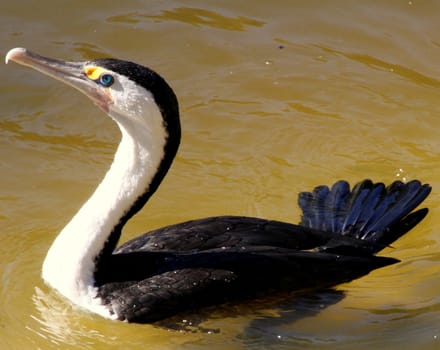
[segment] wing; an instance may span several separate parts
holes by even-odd
[[[374,183],[369,180],[364,180],[351,189],[346,181],[339,181],[333,185],[331,189],[326,186],[318,186],[311,192],[304,192],[299,194],[299,204],[303,212],[300,225],[249,217],[231,216],[212,217],[189,221],[159,229],[143,235],[123,244],[115,252],[156,251],[200,251],[223,247],[270,246],[302,250],[316,249],[331,251],[337,254],[358,255],[373,255],[407,232],[425,217],[429,210],[423,209],[411,213],[430,193],[431,187],[416,180],[405,183],[397,181],[387,187],[382,183]]]
[[[205,252],[162,255],[156,265],[156,270],[151,269],[142,275],[131,275],[132,280],[111,280],[98,287],[98,296],[119,315],[124,315],[125,319],[131,322],[152,322],[183,311],[223,303],[227,301],[247,299],[275,291],[284,291],[322,288],[331,286],[357,278],[377,268],[397,262],[395,259],[376,257],[350,257],[318,252],[308,252],[279,248],[258,246],[254,247],[210,250]],[[136,268],[125,264],[125,271]]]
[[[140,251],[201,251],[224,247],[269,246],[282,247],[301,250],[314,248],[325,243],[332,238],[333,234],[310,228],[282,222],[250,217],[232,216],[218,216],[189,221],[169,226],[152,231],[128,241],[116,249],[115,253],[124,253]]]

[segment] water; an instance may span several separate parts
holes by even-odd
[[[246,2],[226,1],[216,4],[200,1],[127,1],[112,4],[95,1],[65,3],[43,0],[36,5],[23,0],[0,4],[2,54],[19,45],[48,56],[77,60],[108,56],[128,59],[153,67],[169,81],[179,96],[184,136],[177,160],[157,194],[124,230],[124,241],[146,230],[192,218],[223,214],[251,215],[296,222],[300,214],[295,202],[297,192],[343,178],[355,182],[366,177],[385,182],[418,178],[433,185],[434,191],[425,204],[432,210],[424,222],[381,254],[403,260],[400,264],[385,268],[353,282],[338,287],[337,291],[280,302],[275,307],[258,301],[249,305],[218,308],[199,325],[184,332],[151,325],[131,325],[108,321],[76,309],[42,283],[40,275],[42,261],[53,238],[91,193],[109,165],[119,138],[118,129],[84,97],[55,81],[17,65],[0,65],[0,169],[1,173],[0,206],[0,349],[145,349],[294,349],[299,348],[360,349],[376,347],[391,349],[435,349],[440,345],[440,243],[438,237],[440,197],[439,152],[440,41],[439,2],[430,1],[331,1],[260,1]],[[186,321],[196,323],[200,314]]]

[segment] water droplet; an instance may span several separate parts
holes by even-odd
[[[408,178],[405,174],[405,170],[401,168],[399,168],[396,173],[395,176],[400,180],[404,182],[407,182],[408,180]]]

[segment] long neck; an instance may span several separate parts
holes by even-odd
[[[103,180],[90,198],[57,237],[50,249],[43,264],[43,278],[51,285],[64,295],[80,305],[90,304],[90,300],[94,295],[94,276],[97,258],[102,252],[108,240],[114,229],[127,221],[134,211],[133,207],[142,197],[144,203],[157,187],[160,180],[156,175],[160,167],[164,165],[164,159],[168,159],[164,167],[168,168],[174,155],[165,157],[167,138],[162,119],[158,116],[149,121],[148,129],[143,125],[139,125],[139,119],[132,122],[126,122],[124,126],[119,125],[122,132],[122,139],[110,168]],[[153,186],[151,190],[152,182],[157,182]],[[163,169],[160,176],[164,176]],[[116,241],[120,237],[117,233]]]

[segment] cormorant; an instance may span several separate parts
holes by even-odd
[[[109,171],[90,198],[55,239],[43,264],[42,277],[50,285],[74,303],[108,318],[133,322],[153,322],[185,310],[282,291],[290,291],[329,287],[358,278],[377,268],[396,263],[397,259],[375,256],[379,252],[419,223],[427,213],[428,208],[412,212],[430,193],[431,187],[416,180],[405,183],[397,181],[388,186],[365,179],[351,189],[347,181],[338,181],[332,187],[320,186],[311,191],[298,194],[303,214],[299,225],[251,217],[233,216],[210,217],[167,226],[142,235],[117,247],[122,229],[128,220],[141,209],[158,187],[168,170],[178,149],[181,135],[177,97],[163,78],[150,69],[135,63],[116,59],[99,59],[83,62],[70,62],[44,57],[23,48],[15,48],[8,52],[6,59],[28,66],[74,87],[86,95],[119,125],[122,138]]]

